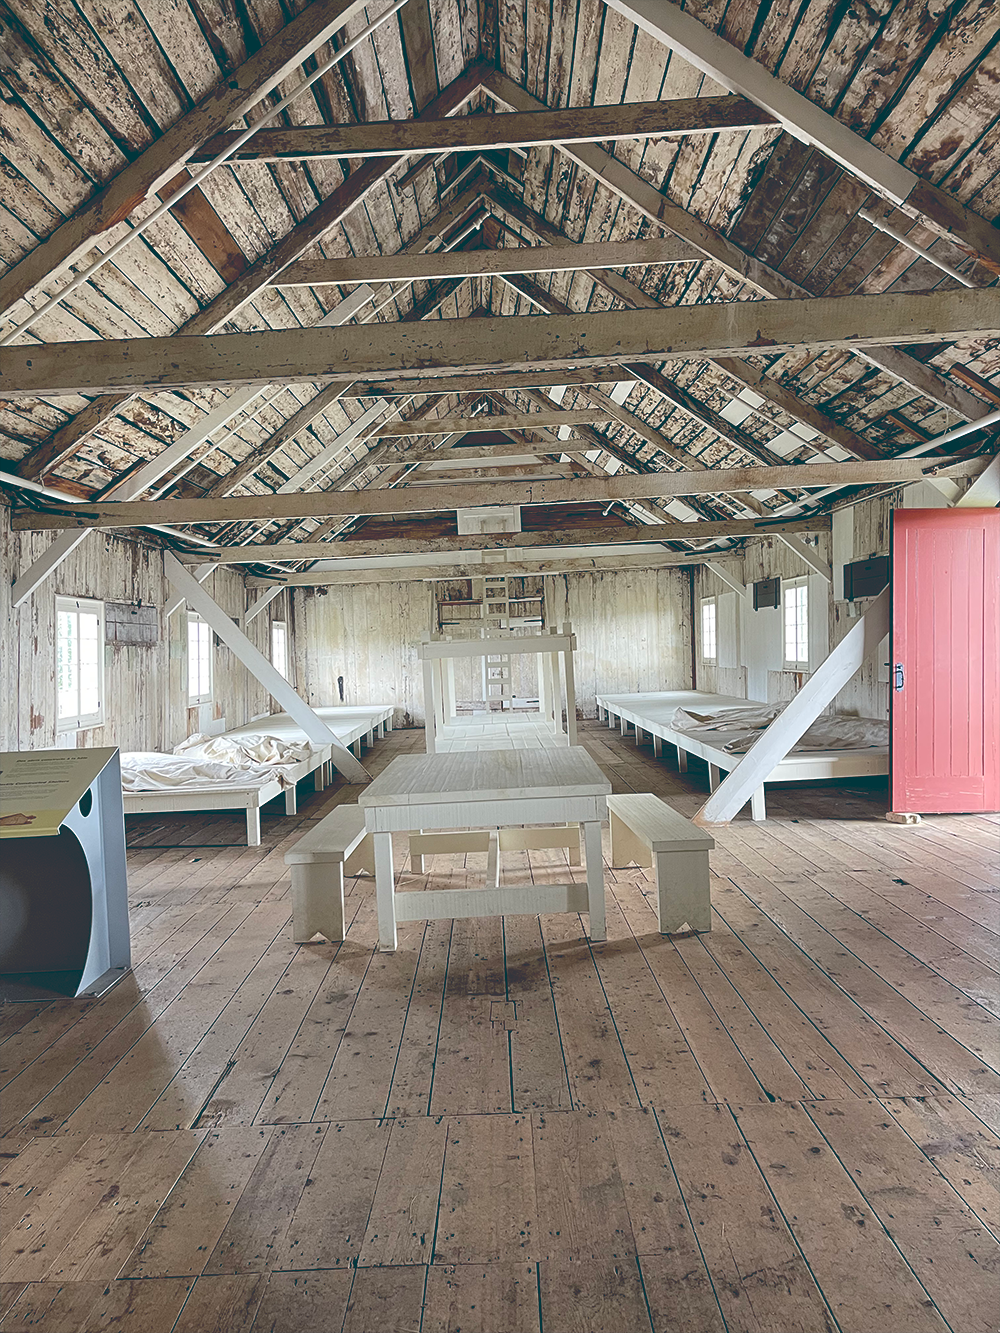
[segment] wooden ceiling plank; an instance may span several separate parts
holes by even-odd
[[[706,257],[717,262],[738,280],[750,283],[762,295],[777,299],[806,298],[812,294],[805,288],[742,249],[726,237],[666,198],[657,188],[596,145],[563,144],[560,150],[624,201],[655,223],[691,244]],[[932,368],[894,347],[858,349],[858,354],[964,418],[972,421],[987,413],[989,406],[960,386],[938,375]],[[499,71],[487,70],[483,76],[483,89],[503,103],[519,110],[536,110],[545,105]]]
[[[626,473],[570,482],[472,484],[414,491],[404,489],[332,491],[211,498],[171,498],[155,501],[83,503],[61,512],[28,509],[16,510],[11,523],[15,530],[51,530],[82,527],[129,527],[151,524],[197,524],[251,520],[382,514],[410,514],[501,504],[522,505],[607,502],[618,500],[737,493],[759,489],[818,488],[880,484],[904,485],[924,479],[927,459],[886,459],[872,462],[818,463],[782,466],[632,474]],[[931,472],[943,462],[937,458]]]
[[[403,159],[381,159],[352,173],[338,188],[247,269],[245,273],[179,329],[177,337],[212,333],[220,328],[251,301],[284,269],[361,203],[369,193],[385,180]],[[112,393],[97,398],[24,459],[20,466],[21,475],[31,478],[39,477],[76,452],[89,437],[117,412],[132,395]],[[478,91],[480,73],[477,65],[449,86],[432,105],[435,112],[443,114],[462,105]]]
[[[941,289],[928,293],[887,294],[675,307],[671,309],[559,315],[528,319],[493,318],[438,320],[431,326],[390,324],[216,335],[14,346],[0,350],[0,387],[7,398],[41,397],[69,393],[127,394],[221,384],[327,382],[382,378],[400,382],[465,369],[482,371],[618,362],[656,362],[745,355],[763,349],[775,354],[794,348],[857,348],[993,338],[1000,335],[1000,306],[992,289]]]
[[[124,220],[145,199],[169,181],[207,138],[239,119],[263,97],[294,72],[331,37],[365,9],[364,0],[316,0],[260,48],[248,61],[226,77],[186,115],[157,138],[137,159],[124,167],[104,189],[80,208],[0,279],[0,315],[21,299],[28,298],[90,249],[96,238]]]
[[[774,117],[741,97],[723,96],[657,101],[608,106],[588,106],[523,113],[519,112],[408,121],[369,122],[347,126],[297,126],[262,130],[230,159],[236,164],[247,159],[267,162],[424,155],[557,145],[563,142],[605,142],[737,130],[774,122]],[[210,161],[237,140],[239,132],[226,132],[215,135],[191,156],[193,161]]]
[[[813,102],[772,75],[764,66],[748,57],[670,0],[605,0],[608,5],[651,36],[669,47],[712,79],[770,112],[791,135],[819,150],[880,195],[914,215],[927,218],[939,232],[958,240],[967,250],[980,256],[995,272],[1000,273],[1000,231],[950,195],[925,180]]]

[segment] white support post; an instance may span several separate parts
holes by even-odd
[[[833,575],[831,567],[816,551],[796,535],[787,535],[779,533],[775,536],[791,550],[814,572],[819,574],[829,583],[833,583]]]
[[[192,571],[188,571],[199,584],[203,584],[218,566],[217,562],[208,562],[198,566]],[[179,595],[168,602],[166,609],[166,618],[168,619],[184,606],[187,600],[185,596]]]
[[[285,584],[278,584],[272,587],[262,590],[248,609],[244,616],[244,627],[259,615],[283,590]]]
[[[761,786],[773,770],[868,657],[872,655],[890,628],[891,588],[887,587],[873,600],[868,609],[810,677],[805,685],[754,744],[696,814],[695,822],[699,824],[729,823]]]
[[[424,696],[425,726],[425,748],[427,753],[435,753],[437,732],[436,721],[435,680],[434,671],[436,664],[434,659],[423,658],[422,665]]]
[[[563,661],[565,683],[566,725],[568,744],[574,747],[577,743],[577,731],[575,681],[575,673],[572,646],[568,646],[561,654]],[[562,628],[563,635],[570,639],[572,635],[572,625],[567,621]]]
[[[301,698],[267,658],[252,644],[245,634],[170,552],[164,554],[164,571],[176,590],[202,617],[219,637],[302,729],[310,741],[319,747],[330,746],[333,763],[348,781],[368,781],[370,776],[364,768],[350,753],[335,734]]]

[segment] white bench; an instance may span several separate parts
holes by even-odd
[[[332,942],[345,939],[344,878],[364,871],[375,874],[371,839],[366,833],[364,812],[356,805],[340,805],[326,816],[285,854],[284,861],[292,870],[293,938],[295,942],[308,942],[318,932]]]
[[[607,796],[610,821],[612,867],[623,867],[633,862],[641,867],[654,867],[658,898],[658,922],[661,935],[679,931],[686,923],[693,932],[708,932],[711,928],[709,852],[715,845],[713,837],[698,828],[654,795],[645,792]]]

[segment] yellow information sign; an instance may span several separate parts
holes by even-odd
[[[115,753],[114,748],[74,749],[0,753],[0,839],[56,835],[64,819],[85,794]]]

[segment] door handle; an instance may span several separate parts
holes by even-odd
[[[902,663],[896,663],[894,670],[894,687],[895,691],[902,691],[904,687],[904,668]]]

